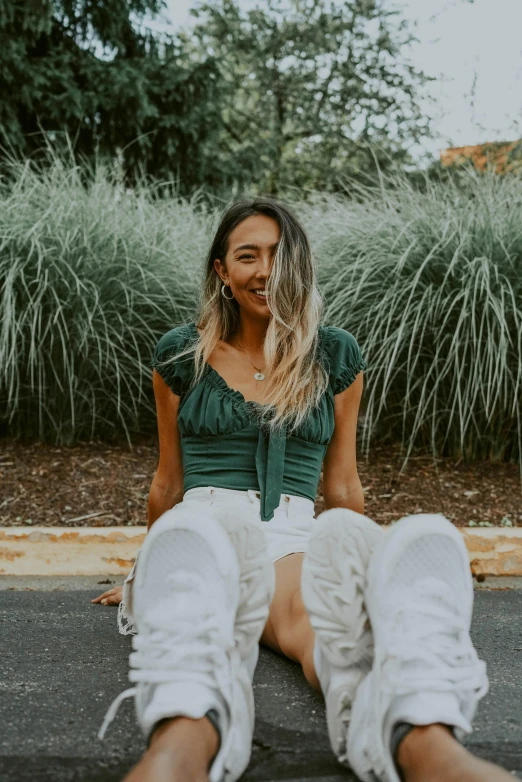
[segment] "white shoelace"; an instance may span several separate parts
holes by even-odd
[[[229,640],[224,637],[218,615],[209,607],[205,612],[197,616],[190,614],[164,617],[169,629],[153,626],[133,637],[132,644],[134,650],[129,657],[131,668],[128,679],[132,682],[153,683],[194,682],[225,693],[230,686],[232,678],[230,660],[234,666],[241,664]],[[114,719],[123,700],[136,695],[138,687],[131,687],[119,694],[108,708],[98,735],[101,740]],[[174,574],[169,577],[169,582],[183,591],[192,588],[198,590],[197,579],[188,579],[186,574]]]
[[[374,713],[381,716],[387,709],[392,698],[424,692],[454,693],[460,701],[472,697],[478,699],[488,692],[489,685],[484,661],[480,660],[472,644],[465,619],[452,608],[455,600],[444,583],[430,580],[420,585],[415,596],[408,600],[394,616],[395,622],[391,641],[387,648],[376,650],[375,670],[380,672],[379,680],[374,687]],[[375,772],[382,773],[385,769],[374,767]],[[377,753],[373,760],[377,762]]]
[[[459,693],[476,692],[484,695],[487,680],[484,662],[480,660],[471,642],[465,620],[451,606],[455,599],[446,593],[447,587],[441,583],[437,595],[434,595],[434,587],[422,584],[416,596],[407,602],[394,617],[395,623],[392,641],[385,652],[386,661],[385,668],[387,673],[383,682],[388,692],[405,695],[423,690],[444,691]]]

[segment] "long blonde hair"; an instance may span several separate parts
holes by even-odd
[[[235,299],[226,299],[221,294],[222,282],[214,267],[214,259],[218,258],[224,265],[230,233],[247,217],[260,214],[274,218],[280,229],[280,237],[266,286],[272,316],[267,329],[264,344],[265,370],[269,379],[264,403],[260,408],[260,421],[272,428],[284,425],[289,433],[297,428],[319,402],[327,387],[328,376],[319,357],[319,337],[318,330],[322,309],[322,299],[318,289],[310,244],[306,232],[289,208],[272,198],[260,197],[250,200],[240,200],[227,209],[221,219],[207,257],[197,326],[201,331],[200,338],[175,358],[194,351],[195,368],[194,385],[201,379],[207,361],[220,340],[226,340],[236,327],[239,317],[239,305]]]

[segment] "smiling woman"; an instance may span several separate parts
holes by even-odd
[[[290,211],[270,199],[258,199],[253,202],[238,202],[226,213],[207,257],[205,291],[200,322],[172,329],[159,341],[151,365],[181,397],[178,421],[183,457],[183,486],[185,492],[208,484],[233,490],[256,489],[260,494],[262,521],[271,520],[284,492],[314,501],[325,452],[335,428],[334,397],[354,382],[351,417],[345,427],[343,449],[344,474],[326,480],[326,492],[338,502],[347,487],[352,491],[351,506],[362,509],[362,491],[355,464],[355,429],[363,378],[355,378],[366,366],[357,342],[349,332],[317,324],[319,295],[315,286],[312,258],[306,235]],[[276,344],[271,357],[266,345],[270,337]],[[197,369],[198,349],[201,363]]]
[[[428,780],[500,782],[511,778],[502,771],[474,759],[454,740],[454,731],[468,732],[478,700],[487,691],[487,677],[469,637],[473,593],[466,549],[459,533],[439,514],[420,514],[402,519],[384,539],[382,529],[364,514],[364,497],[356,466],[356,430],[366,362],[351,332],[319,324],[320,304],[309,243],[302,225],[286,206],[267,198],[238,202],[225,212],[207,257],[200,319],[169,330],[158,342],[151,360],[161,458],[149,492],[149,531],[132,572],[125,582],[119,617],[134,633],[130,678],[138,685],[121,694],[109,711],[103,731],[123,698],[135,695],[138,719],[150,746],[127,782],[162,782],[172,779],[236,782],[249,763],[254,724],[253,677],[260,642],[300,663],[307,682],[324,693],[330,743],[338,761],[353,768],[360,778],[399,782],[399,768],[409,782]],[[314,503],[322,465],[325,512],[314,519]]]
[[[221,374],[231,373],[232,386],[241,390],[244,396],[272,407],[272,412],[264,421],[270,427],[287,426],[290,430],[304,421],[326,390],[328,377],[317,357],[321,298],[316,285],[311,249],[305,232],[290,210],[272,199],[258,199],[251,201],[239,201],[230,208],[222,219],[207,257],[202,309],[199,321],[200,341],[194,352],[197,384],[207,360]],[[247,363],[256,370],[252,375],[244,374]]]
[[[239,306],[247,304],[245,292],[254,296],[257,305],[268,305],[270,300],[266,286],[270,273],[279,241],[279,228],[276,222],[269,217],[261,214],[246,218],[232,233],[229,240],[231,248],[224,259],[215,258],[214,267],[226,287],[230,287],[231,296],[229,300],[235,299]],[[258,235],[261,244],[240,243],[252,232]],[[273,237],[277,237],[275,241],[270,243]]]

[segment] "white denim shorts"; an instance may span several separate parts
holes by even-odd
[[[314,503],[307,498],[282,493],[279,506],[275,509],[273,518],[269,521],[262,521],[260,514],[260,493],[254,490],[234,490],[208,486],[191,489],[185,492],[183,500],[179,507],[187,507],[193,503],[202,504],[207,511],[217,507],[223,513],[229,505],[236,513],[239,508],[243,508],[245,516],[260,528],[264,533],[268,551],[273,562],[289,554],[306,551],[308,539],[315,521],[314,512]],[[197,513],[196,504],[193,511]]]
[[[197,517],[198,511],[211,514],[214,508],[218,515],[226,512],[227,506],[236,513],[241,507],[247,519],[258,526],[264,534],[270,559],[274,562],[292,553],[301,553],[306,551],[309,538],[317,521],[314,515],[314,504],[312,500],[294,495],[282,494],[279,506],[275,509],[273,518],[269,521],[262,521],[260,511],[260,492],[253,490],[236,490],[206,486],[190,489],[184,493],[183,500],[167,512],[173,514],[189,511]],[[135,632],[128,607],[130,603],[130,589],[135,570],[135,565],[125,580],[123,588],[123,598],[118,610],[118,626],[121,634],[130,634]]]

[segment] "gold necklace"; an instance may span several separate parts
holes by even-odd
[[[263,381],[265,378],[265,374],[258,368],[254,364],[251,360],[246,351],[239,342],[236,337],[234,338],[237,344],[244,353],[251,364],[256,371],[254,378],[258,381]]]

